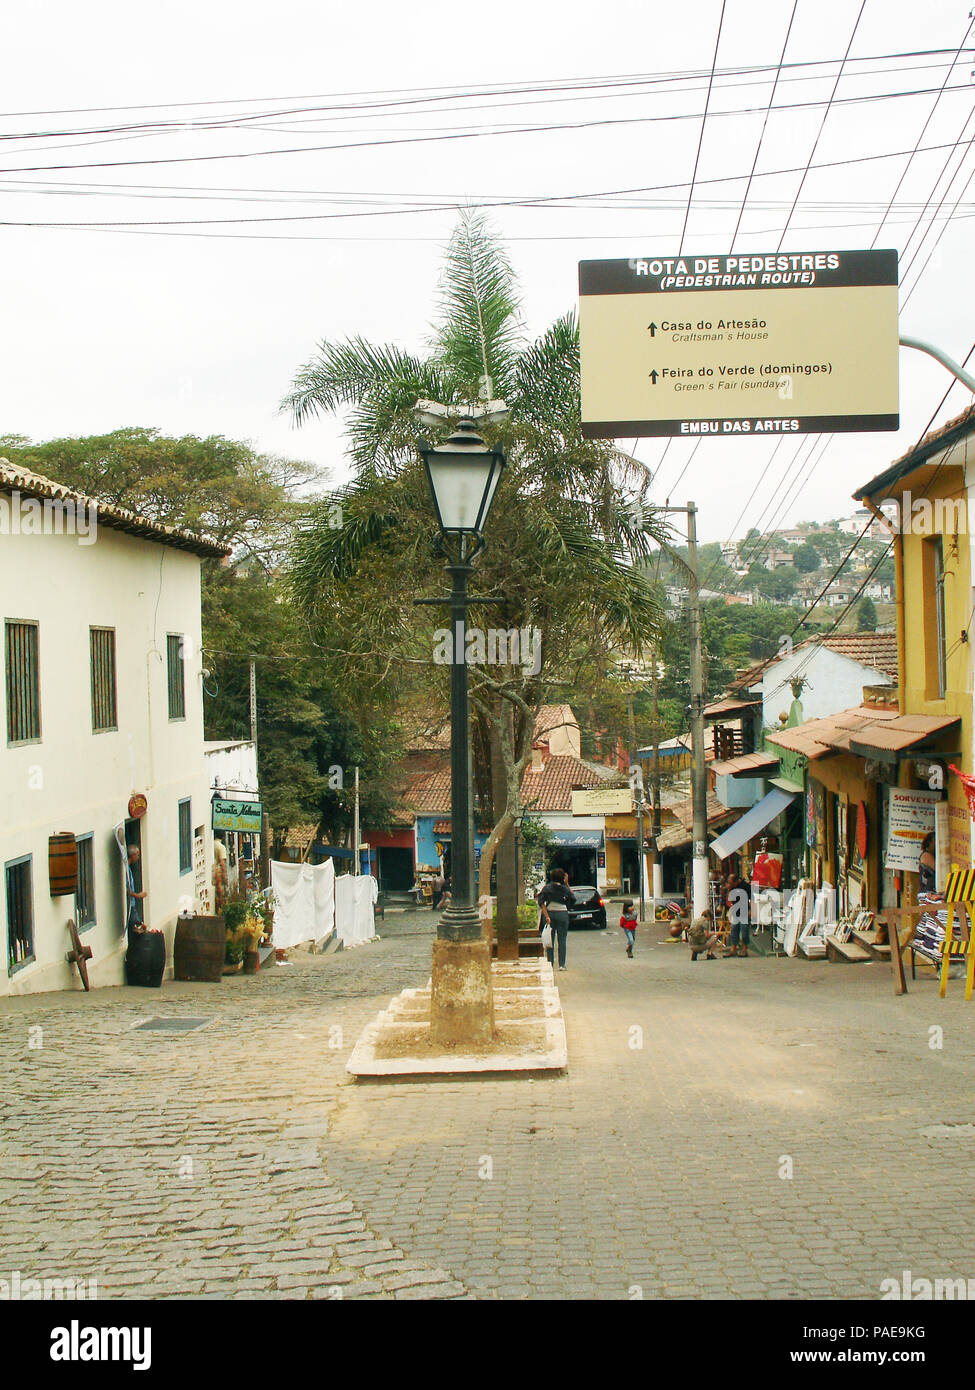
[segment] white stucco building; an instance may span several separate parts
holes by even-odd
[[[2,641],[4,719],[0,753],[0,995],[81,987],[75,967],[66,962],[68,919],[74,916],[93,955],[88,968],[93,987],[123,983],[125,895],[121,841],[140,846],[145,923],[165,932],[169,973],[178,911],[208,903],[211,871],[210,780],[203,745],[200,560],[224,556],[223,548],[118,509],[106,508],[0,459],[0,622]],[[52,897],[48,865],[49,836],[72,831],[79,844],[78,895]]]

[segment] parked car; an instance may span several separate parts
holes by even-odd
[[[569,927],[592,928],[605,930],[607,926],[606,906],[596,887],[589,885],[569,885],[577,905],[569,910]]]

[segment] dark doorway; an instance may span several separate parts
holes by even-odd
[[[621,842],[620,847],[621,881],[620,887],[623,892],[631,895],[639,892],[639,867],[636,840]]]
[[[379,888],[386,892],[407,892],[413,887],[415,875],[413,851],[406,847],[382,847],[377,848]]]
[[[124,835],[126,854],[122,869],[122,905],[123,929],[127,922],[129,903],[126,887],[126,870],[128,850],[133,846],[140,851],[139,858],[132,867],[133,878],[136,892],[142,891],[144,886],[144,871],[142,849],[141,819],[126,819],[124,829]],[[138,920],[145,921],[143,899],[137,903]]]
[[[573,847],[561,847],[550,851],[548,870],[549,878],[553,869],[562,868],[567,872],[570,888],[573,884],[597,886],[596,869],[596,849]]]

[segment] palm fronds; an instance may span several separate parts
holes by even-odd
[[[447,248],[441,282],[441,313],[434,340],[437,361],[453,376],[456,394],[467,401],[477,401],[481,376],[490,375],[495,396],[505,395],[513,382],[519,342],[518,298],[514,273],[500,240],[488,229],[483,215],[465,210]]]

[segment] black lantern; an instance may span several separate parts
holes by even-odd
[[[445,536],[482,536],[488,515],[506,460],[502,448],[489,449],[477,433],[472,418],[462,418],[458,424],[457,431],[443,444],[436,447],[421,443],[419,450],[425,464],[439,526]]]

